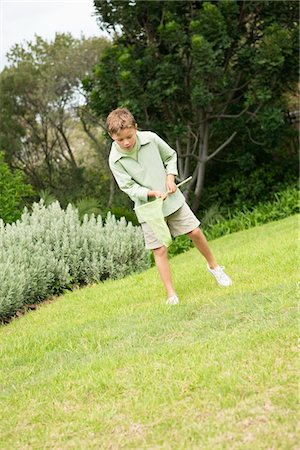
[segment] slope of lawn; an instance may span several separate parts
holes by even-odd
[[[231,288],[219,288],[206,269],[204,261],[195,248],[170,260],[176,287],[182,303],[178,306],[166,306],[164,292],[155,268],[117,281],[112,281],[71,292],[0,328],[1,449],[248,449],[296,449],[300,440],[296,430],[297,414],[297,353],[296,349],[297,325],[296,291],[297,269],[297,236],[298,216],[293,216],[283,220],[221,238],[209,242],[219,262],[224,265],[235,282]]]

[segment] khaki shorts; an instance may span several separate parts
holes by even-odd
[[[171,234],[174,237],[186,234],[192,231],[197,228],[200,224],[200,222],[191,210],[187,203],[184,203],[179,209],[170,215],[165,218]],[[150,226],[146,223],[141,223],[141,225],[144,235],[146,249],[155,249],[163,246],[164,244],[157,239],[154,234]]]

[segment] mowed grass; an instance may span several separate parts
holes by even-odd
[[[297,449],[299,442],[296,426],[298,413],[297,356],[297,315],[296,282],[298,274],[297,243],[298,216],[293,217],[221,238],[210,243],[219,263],[225,265],[235,284],[229,288],[219,288],[206,269],[204,260],[195,249],[171,259],[174,282],[181,300],[180,306],[166,306],[164,292],[155,268],[119,281],[110,281],[68,293],[0,329],[1,377],[1,449],[276,449]]]

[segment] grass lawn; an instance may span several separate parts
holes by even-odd
[[[296,427],[298,411],[297,352],[297,234],[298,216],[227,236],[210,242],[219,263],[225,265],[235,284],[230,288],[220,288],[206,269],[204,261],[195,248],[170,260],[176,287],[181,300],[179,306],[166,306],[164,291],[155,268],[117,281],[111,281],[67,293],[54,301],[0,328],[1,449],[21,450],[32,449],[188,449],[297,449],[300,441]]]

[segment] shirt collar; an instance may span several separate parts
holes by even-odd
[[[151,141],[149,134],[150,133],[145,132],[137,131],[137,134],[139,138],[141,146],[142,145],[144,145],[150,143]]]

